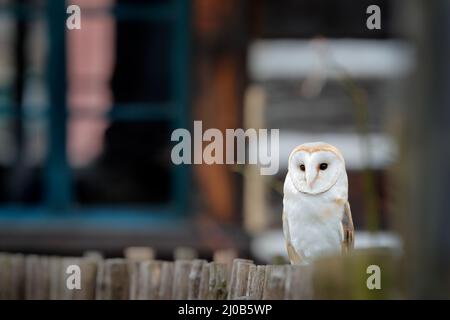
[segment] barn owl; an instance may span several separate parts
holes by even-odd
[[[288,171],[284,184],[283,213],[283,230],[289,258],[292,264],[309,264],[317,257],[343,251],[347,251],[353,247],[354,237],[354,230],[348,198],[348,183],[344,160],[340,151],[335,147],[329,144],[321,142],[314,142],[300,145],[293,150],[289,157]]]

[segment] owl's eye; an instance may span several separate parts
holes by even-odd
[[[319,167],[320,170],[326,170],[328,166],[328,164],[326,163],[321,163]]]
[[[302,164],[301,163],[300,168],[301,171],[305,171],[305,166],[306,165]]]

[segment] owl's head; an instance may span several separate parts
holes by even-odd
[[[290,177],[296,189],[302,193],[315,194],[323,193],[336,184],[341,175],[346,175],[345,168],[345,163],[341,152],[335,147],[329,144],[321,142],[314,142],[300,145],[293,150],[289,158],[289,164],[288,169]]]

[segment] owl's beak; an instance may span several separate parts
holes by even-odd
[[[307,185],[311,188],[315,182],[317,178],[318,174],[319,173],[314,170],[307,170],[306,175],[306,179]]]

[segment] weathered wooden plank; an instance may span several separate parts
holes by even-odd
[[[308,300],[313,298],[313,285],[312,281],[313,273],[313,265],[304,266],[296,265],[292,265],[288,267],[286,282],[285,294],[284,299],[289,300]]]
[[[11,270],[10,261],[10,257],[8,254],[4,253],[0,253],[0,300],[10,299],[10,293],[11,289],[10,286],[10,282],[9,280],[11,276],[10,274]]]
[[[231,276],[231,272],[233,264],[234,258],[235,260],[238,256],[238,252],[234,249],[225,249],[221,250],[216,250],[213,254],[213,262],[224,264],[226,265],[228,272],[228,276]]]
[[[261,265],[257,266],[251,265],[249,270],[249,274],[247,287],[247,291],[246,295],[249,300],[261,300],[263,295],[265,276],[265,266]]]
[[[28,255],[25,260],[25,299],[32,300],[45,300],[50,298],[50,287],[49,264],[49,257],[33,255]]]
[[[0,253],[0,300],[13,300],[24,299],[25,295],[24,287],[25,283],[25,261],[24,256],[20,254],[16,254]]]
[[[49,258],[50,285],[50,289],[49,287],[50,295],[50,299],[53,300],[58,300],[62,299],[62,289],[64,277],[63,279],[62,274],[62,257],[53,256]]]
[[[48,256],[43,256],[40,258],[39,269],[39,276],[38,274],[39,280],[39,295],[38,299],[47,300],[50,298],[50,271],[49,264],[50,266],[50,261]]]
[[[157,298],[161,300],[168,300],[172,298],[172,291],[174,275],[174,263],[172,262],[162,262],[161,269],[161,280]]]
[[[188,297],[186,297],[190,300],[195,300],[199,299],[199,295],[200,285],[203,267],[207,262],[206,260],[197,259],[192,261],[191,269],[189,274],[188,291]]]
[[[141,272],[140,268],[141,262],[155,259],[155,250],[150,247],[129,247],[124,250],[124,255],[127,260],[129,264],[130,276],[130,299],[134,300],[138,299],[139,293],[138,294]]]
[[[247,292],[248,278],[250,266],[254,264],[252,260],[244,259],[234,259],[233,264],[228,295],[228,299],[233,300],[246,295]]]
[[[20,300],[24,299],[25,295],[25,290],[24,292],[25,284],[25,259],[24,255],[20,254],[11,254],[10,257],[10,264],[11,268],[10,277],[10,292],[9,298],[15,300]]]
[[[130,283],[129,294],[129,298],[130,300],[134,300],[138,299],[138,294],[139,286],[140,280],[141,282],[140,266],[143,262],[130,260],[127,259],[129,273]]]
[[[74,300],[91,300],[95,299],[96,281],[98,262],[91,258],[83,258],[79,260],[79,264],[81,272],[81,290],[74,290],[73,297]]]
[[[125,259],[116,258],[114,259],[106,259],[104,267],[104,275],[105,295],[104,299],[109,300],[127,300],[129,297],[130,282],[129,273],[129,265]]]
[[[226,300],[228,293],[228,269],[226,265],[222,263],[211,262],[203,265],[199,291],[199,299],[204,300]]]
[[[149,247],[129,247],[124,250],[124,255],[126,259],[129,263],[130,279],[130,299],[133,300],[138,299],[139,293],[138,294],[141,273],[140,267],[142,262],[146,261],[153,260],[155,256],[155,252],[153,248]]]
[[[150,261],[145,261],[140,264],[139,271],[139,278],[140,280],[138,284],[137,296],[136,298],[140,300],[154,300],[159,298],[158,295],[160,288],[162,267],[163,261],[152,260]]]
[[[36,299],[37,295],[36,291],[37,291],[38,282],[36,274],[38,273],[37,268],[38,270],[38,261],[39,257],[36,255],[30,255],[26,256],[25,279],[25,299],[29,300],[33,300]]]
[[[201,300],[207,300],[209,295],[210,289],[210,264],[212,263],[207,263],[203,265],[201,273],[201,278],[199,288],[199,294],[198,299]]]
[[[97,262],[97,273],[96,282],[95,299],[98,300],[105,300],[107,296],[106,275],[106,265],[105,260],[101,260]]]
[[[189,277],[192,264],[192,260],[177,260],[175,262],[174,273],[174,277],[172,289],[172,299],[177,300],[183,300],[188,298],[188,291]]]
[[[285,291],[285,287],[287,271],[287,265],[267,265],[265,275],[264,286],[262,300],[279,300],[284,298]]]

